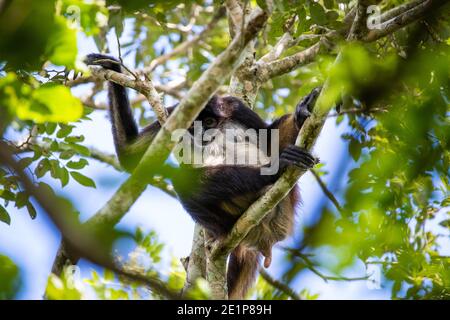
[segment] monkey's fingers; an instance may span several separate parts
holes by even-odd
[[[318,163],[318,159],[312,155],[306,150],[302,148],[292,145],[291,145],[284,149],[280,157],[280,161],[284,162],[291,165],[295,165],[303,169],[307,170],[313,167]]]

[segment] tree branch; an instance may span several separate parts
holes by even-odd
[[[309,171],[311,172],[318,183],[320,187],[324,193],[330,200],[335,206],[338,211],[341,212],[342,210],[342,208],[337,200],[331,191],[328,189],[326,185],[320,177],[316,170],[313,169]]]
[[[100,80],[108,80],[126,87],[134,89],[144,95],[153,109],[158,120],[161,124],[165,123],[168,114],[166,110],[161,101],[161,99],[152,82],[150,78],[147,77],[146,82],[139,79],[135,79],[125,74],[121,73],[115,71],[102,68],[95,67],[91,67],[92,75],[96,78]]]
[[[320,41],[308,48],[302,51],[287,57],[277,60],[269,62],[263,65],[257,69],[259,75],[258,78],[261,83],[263,83],[272,78],[289,72],[301,66],[312,62],[316,57],[324,43],[325,40],[320,40]]]
[[[331,281],[359,281],[368,280],[370,277],[370,275],[363,276],[359,277],[352,277],[336,276],[332,276],[326,275],[319,271],[316,266],[311,260],[308,255],[299,252],[299,250],[290,248],[283,248],[290,253],[295,257],[302,259],[304,262],[306,267],[312,272],[321,278],[326,282]]]
[[[374,41],[398,30],[409,24],[418,20],[424,16],[430,9],[436,8],[445,4],[445,1],[435,0],[424,0],[424,1],[408,10],[398,15],[387,21],[383,22],[380,28],[370,30],[367,34],[363,39],[364,41],[369,42]],[[387,12],[386,15],[390,15]]]
[[[402,14],[418,5],[423,3],[425,1],[423,0],[414,0],[409,2],[395,7],[382,14],[381,14],[380,18],[381,22],[385,22],[401,14]]]
[[[188,257],[188,261],[186,269],[186,281],[183,290],[184,295],[189,289],[193,287],[197,279],[202,278],[206,279],[206,268],[205,245],[205,240],[204,229],[199,224],[195,224],[192,247],[190,256]]]
[[[302,300],[299,294],[294,290],[286,284],[273,278],[262,268],[260,268],[259,272],[262,278],[270,285],[284,293],[290,297],[294,300]]]

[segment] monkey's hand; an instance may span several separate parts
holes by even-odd
[[[299,129],[303,125],[304,121],[311,115],[311,112],[319,95],[321,91],[321,87],[316,87],[306,96],[297,104],[295,114],[295,121]]]
[[[84,60],[85,65],[97,65],[102,67],[106,69],[108,69],[119,72],[121,71],[121,62],[117,59],[109,55],[92,53],[92,54],[87,55]]]
[[[305,170],[313,168],[320,160],[312,155],[305,149],[298,147],[294,145],[290,145],[284,149],[280,155],[280,168],[285,168],[290,165],[293,165]]]

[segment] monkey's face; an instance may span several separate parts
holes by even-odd
[[[227,164],[258,166],[268,163],[268,158],[264,152],[258,149],[258,132],[253,129],[249,129],[245,122],[245,114],[248,114],[249,110],[240,100],[234,97],[222,97],[214,96],[207,104],[189,130],[190,137],[184,139],[184,144],[183,153],[184,161],[194,159],[193,164],[196,166],[211,166]],[[191,156],[187,156],[185,152],[189,150]]]
[[[222,97],[215,95],[210,99],[205,107],[198,116],[196,120],[201,124],[203,131],[210,129],[215,129],[222,130],[223,125],[227,122],[235,120],[233,118],[240,106],[240,102],[237,98],[231,97]],[[194,124],[190,129],[190,131],[194,129]]]

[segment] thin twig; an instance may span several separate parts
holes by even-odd
[[[262,278],[270,285],[284,293],[290,297],[294,300],[302,300],[299,294],[295,292],[295,290],[290,287],[286,284],[280,281],[275,279],[267,273],[264,269],[260,268],[259,272]]]
[[[333,194],[327,187],[326,185],[320,177],[316,170],[312,169],[310,171],[318,183],[320,187],[324,193],[330,200],[334,205],[339,212],[343,211],[342,210],[342,208],[337,200]]]

